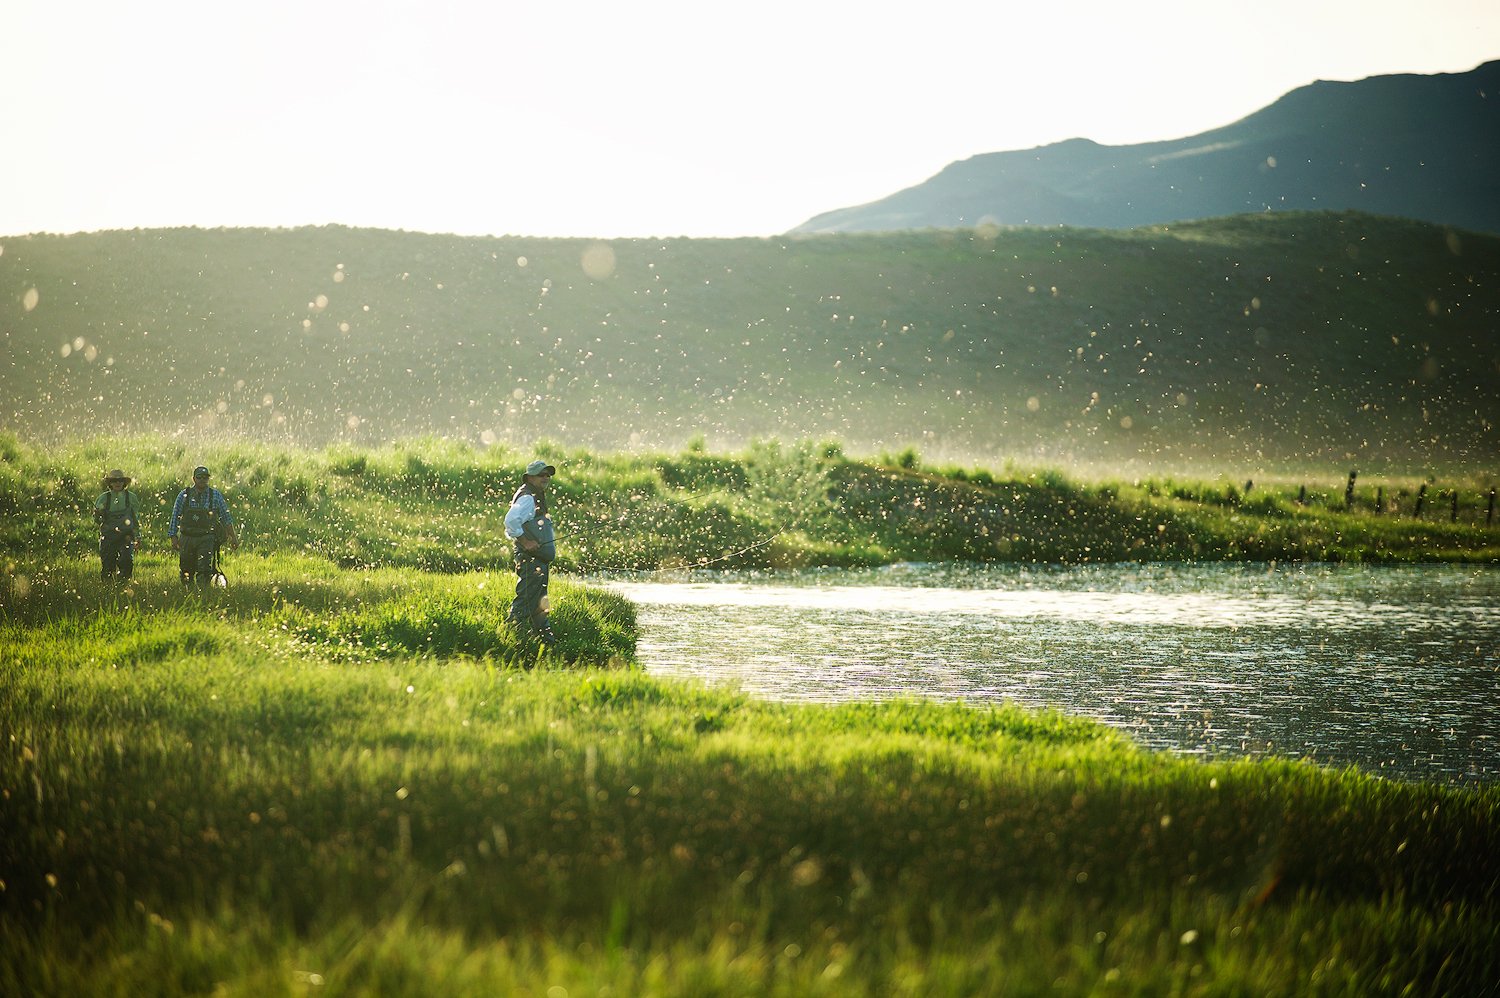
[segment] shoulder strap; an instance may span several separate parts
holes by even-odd
[[[512,501],[513,505],[522,495],[529,495],[534,499],[535,516],[539,519],[546,515],[547,508],[545,496],[537,493],[529,483],[524,483],[516,492]]]

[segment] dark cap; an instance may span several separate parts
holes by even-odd
[[[193,477],[209,477],[209,471],[207,467],[201,466],[194,468]]]

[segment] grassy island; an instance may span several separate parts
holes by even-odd
[[[1143,750],[1110,728],[1055,712],[903,702],[826,706],[762,703],[735,692],[655,679],[634,666],[634,609],[587,579],[593,574],[711,563],[747,567],[953,559],[1053,561],[1315,558],[1495,561],[1500,533],[1484,523],[1486,482],[1361,481],[1347,504],[1343,483],[1077,482],[1055,473],[925,467],[911,451],[876,461],[850,460],[835,445],[759,445],[740,455],[600,456],[554,448],[563,567],[552,596],[565,642],[554,655],[529,652],[502,624],[511,586],[497,524],[521,455],[426,440],[375,450],[286,451],[240,443],[204,450],[153,437],[96,441],[46,451],[12,437],[0,440],[4,578],[0,621],[0,994],[328,995],[1401,994],[1482,994],[1500,975],[1500,790],[1404,783],[1284,761],[1201,761]],[[230,588],[197,596],[177,589],[162,508],[197,461],[209,463],[242,523],[245,548],[226,562]],[[146,504],[147,547],[129,587],[100,584],[87,511],[103,469],[124,466]],[[1449,488],[1463,495],[1456,522],[1436,496]]]

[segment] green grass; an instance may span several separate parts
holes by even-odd
[[[1339,551],[1362,557],[1494,559],[1497,539],[1468,513],[1458,526],[1343,507],[1341,482],[1316,489],[1299,505],[1292,480],[1233,493],[1224,483],[1156,480],[1084,484],[1055,472],[927,466],[914,451],[874,463],[848,459],[837,445],[761,443],[735,455],[689,450],[647,458],[548,448],[561,467],[556,508],[566,560],[552,587],[559,649],[541,655],[502,624],[513,590],[498,534],[519,454],[427,439],[376,449],[297,450],[228,442],[206,453],[155,437],[100,439],[50,449],[0,435],[5,574],[0,610],[0,994],[829,994],[1467,994],[1500,976],[1500,788],[1408,784],[1279,760],[1207,762],[1144,751],[1110,728],[1055,712],[910,702],[826,706],[761,703],[732,690],[654,679],[634,667],[635,613],[627,601],[586,583],[595,567],[685,564],[753,546],[724,564],[828,564],[916,558],[1189,558]],[[209,462],[244,524],[245,548],[224,558],[230,587],[203,595],[181,589],[163,537],[164,504],[198,460]],[[129,586],[99,582],[87,511],[101,470],[122,464],[148,502],[148,543]]]
[[[250,640],[247,650],[277,656],[296,649],[313,649],[328,660],[354,664],[405,657],[436,658],[466,657],[508,664],[530,664],[538,650],[505,623],[515,582],[509,573],[434,574],[399,568],[349,572],[303,554],[225,558],[231,582],[226,590],[183,589],[176,579],[176,557],[149,556],[138,559],[134,581],[101,583],[93,564],[31,562],[16,566],[0,595],[7,635],[20,655],[38,663],[73,661],[81,645],[108,644],[99,659],[114,666],[233,649]],[[556,656],[568,661],[600,665],[634,661],[634,610],[624,598],[561,578],[551,586],[550,597],[559,634]],[[258,637],[235,636],[246,627]]]
[[[1496,479],[1476,476],[1431,482],[1421,520],[1414,517],[1416,495],[1425,480],[1360,477],[1354,503],[1345,508],[1343,471],[1319,479],[1284,479],[1253,484],[1161,478],[1084,480],[1046,469],[928,466],[914,450],[872,459],[849,458],[837,442],[785,444],[763,440],[736,454],[715,454],[696,447],[673,454],[601,454],[549,444],[538,449],[561,468],[553,486],[561,575],[583,576],[687,566],[784,567],[954,560],[1054,563],[1211,560],[1408,562],[1500,560],[1500,522],[1486,525],[1486,501]],[[89,511],[105,469],[122,466],[137,479],[148,550],[163,547],[172,502],[194,464],[207,463],[241,523],[246,549],[224,560],[231,573],[268,554],[296,552],[345,569],[412,568],[430,572],[507,571],[510,555],[500,524],[527,457],[514,450],[426,438],[367,450],[344,445],[316,451],[228,441],[199,449],[158,437],[99,438],[47,447],[0,433],[0,555],[20,566],[34,553],[85,560],[97,544]],[[1452,491],[1462,498],[1457,521],[1450,519]]]
[[[1392,783],[1288,762],[1198,762],[1143,752],[1104,727],[1052,713],[901,702],[827,707],[770,704],[622,670],[519,668],[491,659],[405,655],[354,662],[267,631],[270,620],[153,618],[128,610],[72,625],[6,626],[1,655],[0,755],[0,988],[16,993],[429,994],[489,992],[679,994],[964,994],[1002,990],[1156,994],[1471,993],[1496,975],[1499,791]]]
[[[1487,325],[1500,308],[1500,237],[1357,214],[1278,212],[1130,231],[1014,229],[720,240],[614,240],[615,272],[592,280],[579,264],[590,240],[461,237],[330,227],[289,230],[161,230],[5,237],[0,244],[0,327],[9,361],[0,370],[0,423],[36,438],[144,432],[207,443],[233,435],[315,448],[342,443],[373,446],[423,433],[528,448],[547,437],[602,451],[673,452],[700,437],[717,450],[738,450],[757,438],[841,438],[856,455],[914,446],[939,459],[999,464],[1008,458],[1073,468],[1259,477],[1352,464],[1371,474],[1493,474],[1500,398],[1493,390],[1500,357]]]

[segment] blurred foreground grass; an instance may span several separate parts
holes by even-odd
[[[592,994],[954,994],[1032,992],[1162,994],[1478,994],[1499,975],[1500,791],[1405,784],[1285,762],[1205,762],[1145,752],[1105,727],[1050,712],[900,702],[835,706],[771,704],[623,669],[522,667],[499,658],[405,652],[362,658],[283,632],[274,616],[113,608],[47,621],[6,621],[0,639],[0,990],[7,994]]]

